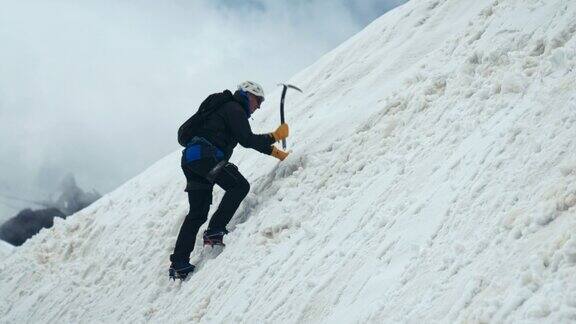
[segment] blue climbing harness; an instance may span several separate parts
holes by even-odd
[[[183,152],[185,158],[185,162],[188,163],[199,160],[205,158],[213,158],[217,160],[217,161],[221,161],[225,156],[223,151],[202,137],[194,136],[189,142]]]

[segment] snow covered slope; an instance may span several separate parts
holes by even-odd
[[[288,143],[294,152],[285,162],[241,149],[232,159],[252,182],[252,191],[233,220],[225,251],[213,259],[196,250],[192,258],[200,267],[187,283],[172,283],[167,278],[168,258],[187,208],[183,177],[179,169],[179,152],[175,152],[85,210],[34,237],[0,264],[0,317],[2,322],[288,322],[377,322],[576,322],[576,72],[576,4],[573,0],[424,1],[414,0],[390,12],[289,81],[307,90],[305,94],[288,93],[288,117],[292,130]],[[254,129],[264,132],[277,127],[279,91],[272,94],[256,117]],[[222,198],[219,190],[213,201]]]
[[[14,252],[15,247],[8,243],[4,241],[0,240],[0,260],[4,260],[7,256]]]

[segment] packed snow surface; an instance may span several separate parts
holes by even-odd
[[[305,90],[305,94],[287,93],[287,117],[292,131],[287,143],[294,152],[283,162],[242,148],[232,158],[252,184],[251,192],[231,223],[226,248],[220,255],[197,247],[191,259],[199,268],[186,283],[168,281],[168,258],[188,207],[179,163],[180,151],[175,152],[88,208],[42,232],[4,259],[0,267],[0,321],[13,323],[30,322],[77,323],[100,322],[218,322],[277,323],[436,322],[447,323],[504,322],[563,323],[576,321],[576,43],[576,2],[572,0],[424,1],[414,0],[388,13],[289,81]],[[266,132],[278,126],[279,90],[271,95],[252,121],[255,131]],[[213,207],[223,194],[216,191]]]
[[[13,252],[14,252],[14,246],[4,241],[0,240],[0,260],[2,260],[6,258],[7,256]]]

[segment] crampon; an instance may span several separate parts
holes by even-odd
[[[169,278],[175,281],[176,279],[185,280],[189,274],[193,272],[195,270],[195,266],[190,264],[187,261],[184,265],[184,263],[172,263],[169,269]]]

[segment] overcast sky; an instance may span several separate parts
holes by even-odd
[[[177,128],[209,93],[235,87],[238,82],[248,79],[261,82],[269,93],[275,84],[287,79],[360,30],[376,18],[406,0],[300,0],[288,1],[266,0],[114,0],[49,0],[0,0],[0,220],[26,204],[6,199],[6,195],[39,199],[53,191],[66,173],[74,173],[81,187],[106,193],[137,174],[157,160],[178,148],[175,136]]]

